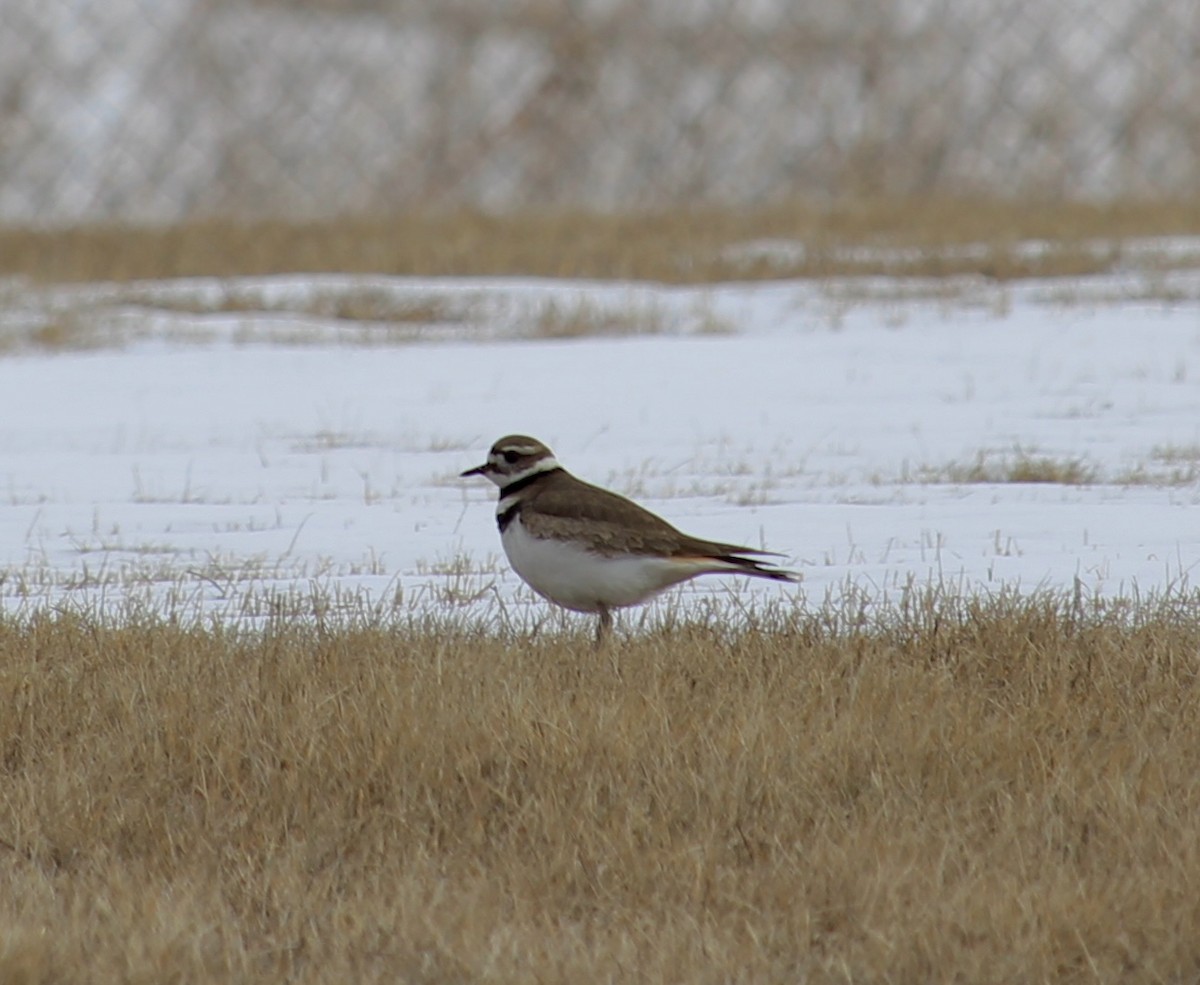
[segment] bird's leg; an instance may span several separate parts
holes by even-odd
[[[595,647],[598,649],[602,647],[611,632],[612,622],[612,617],[610,609],[605,606],[601,606],[598,610],[599,617],[595,642]]]

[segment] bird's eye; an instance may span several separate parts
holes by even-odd
[[[519,455],[516,451],[508,450],[503,453],[503,457],[506,463],[513,464],[519,459]]]

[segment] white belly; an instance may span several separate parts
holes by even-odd
[[[502,542],[511,566],[525,582],[539,594],[557,604],[576,611],[595,612],[603,608],[617,608],[642,602],[670,586],[711,569],[711,565],[695,561],[679,561],[631,555],[608,557],[590,553],[570,542],[532,537],[525,530],[517,517],[502,534]]]

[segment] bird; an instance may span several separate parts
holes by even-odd
[[[496,516],[504,551],[512,568],[539,595],[565,609],[599,615],[595,643],[601,647],[612,629],[612,610],[640,604],[672,586],[704,574],[735,574],[792,583],[799,582],[799,575],[755,558],[783,556],[773,552],[698,538],[681,532],[665,520],[627,498],[577,478],[561,466],[548,445],[527,435],[507,435],[493,443],[485,463],[460,473],[460,478],[483,476],[500,488]]]

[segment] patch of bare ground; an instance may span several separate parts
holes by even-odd
[[[966,598],[915,590],[882,612],[848,601],[755,618],[734,632],[719,617],[624,640],[597,654],[582,636],[494,636],[478,629],[280,622],[256,633],[147,618],[114,622],[50,613],[0,622],[0,980],[8,982],[213,981],[779,982],[874,981],[1190,981],[1200,970],[1200,701],[1200,599],[1193,593],[1102,604],[1049,595]]]

